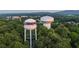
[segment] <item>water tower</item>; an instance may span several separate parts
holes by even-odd
[[[35,30],[35,38],[37,41],[37,28],[36,30],[37,27],[36,20],[32,19],[27,19],[26,21],[25,19],[24,26],[24,40],[25,42],[27,37],[26,36],[26,30],[29,30],[30,32],[30,48],[32,48],[32,30]]]
[[[42,23],[43,21],[43,26],[44,26],[49,29],[51,28],[51,23],[54,22],[54,18],[50,16],[45,16],[41,17],[41,19]]]

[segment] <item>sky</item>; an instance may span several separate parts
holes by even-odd
[[[61,11],[63,10],[0,10],[0,14],[11,13],[25,13],[38,12],[51,12],[52,13]]]

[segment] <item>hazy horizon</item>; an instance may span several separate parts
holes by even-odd
[[[11,13],[26,13],[39,12],[50,12],[52,13],[62,11],[64,10],[0,10],[0,14]]]

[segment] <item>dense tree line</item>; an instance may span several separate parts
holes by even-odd
[[[61,18],[63,17],[55,18],[56,19],[54,23],[52,23],[52,28],[50,29],[48,29],[41,24],[38,24],[38,28],[37,26],[38,32],[38,40],[34,40],[34,37],[33,40],[33,47],[38,48],[78,48],[79,46],[79,24],[77,24],[79,20],[78,19],[78,15],[77,17],[71,17],[67,16],[69,17],[65,17]],[[29,48],[29,33],[27,34],[27,38],[28,38],[26,42],[22,41],[24,40],[24,33],[23,22],[21,22],[18,20],[0,20],[0,48]],[[66,23],[67,19],[69,22],[71,22],[73,18],[74,18],[75,22],[74,20],[75,24],[74,23]]]

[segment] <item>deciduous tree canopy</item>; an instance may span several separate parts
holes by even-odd
[[[37,30],[38,34],[37,37],[38,35],[38,40],[33,40],[33,47],[38,48],[69,48],[73,47],[71,48],[75,47],[75,48],[79,47],[79,26],[78,22],[79,20],[76,19],[79,19],[78,15],[77,17],[71,17],[67,16],[69,17],[64,17],[54,18],[56,19],[54,23],[52,23],[52,27],[51,29],[47,29],[47,28],[40,24],[38,24],[38,26]],[[29,48],[29,40],[28,38],[26,42],[22,41],[24,40],[24,33],[23,22],[21,22],[17,20],[0,20],[0,48]],[[27,36],[29,36],[29,32],[27,32]]]

